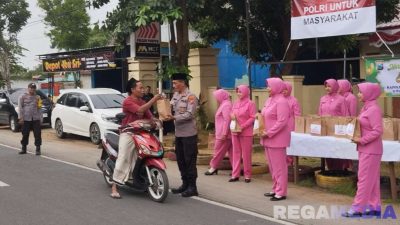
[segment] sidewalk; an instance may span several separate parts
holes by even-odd
[[[289,206],[289,205],[302,207],[308,205],[313,206],[316,214],[320,206],[326,206],[330,215],[330,206],[350,206],[353,199],[352,197],[324,192],[319,190],[299,186],[289,183],[288,194],[288,199],[283,201],[275,202],[270,201],[269,198],[263,196],[264,193],[270,190],[272,184],[271,179],[269,174],[257,175],[253,176],[252,183],[244,183],[244,179],[242,176],[240,182],[228,183],[230,171],[219,171],[218,175],[206,176],[204,174],[208,167],[206,166],[198,166],[198,186],[200,197],[229,205],[272,217],[274,212],[273,209],[274,206]],[[400,224],[396,219],[356,219],[344,218],[338,217],[339,221],[331,219],[320,220],[310,219],[304,219],[286,220],[298,224],[333,224],[338,222],[342,224]],[[167,167],[167,171],[171,187],[178,187],[181,183],[179,173],[176,162],[166,159]],[[400,216],[400,208],[398,204],[393,204],[396,216]]]

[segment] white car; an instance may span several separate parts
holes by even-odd
[[[105,130],[113,130],[118,129],[119,125],[117,123],[115,115],[122,112],[122,105],[124,98],[119,91],[113,89],[103,88],[95,88],[93,89],[71,89],[63,90],[62,94],[60,95],[52,112],[52,128],[56,130],[56,135],[60,138],[64,138],[66,133],[70,133],[87,137],[89,137],[94,144],[99,144],[103,136]]]

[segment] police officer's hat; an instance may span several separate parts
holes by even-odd
[[[28,86],[28,88],[36,89],[37,88],[35,83],[29,83]]]
[[[173,75],[172,73],[171,79],[174,80],[182,80],[187,81],[188,79],[188,74],[184,73],[174,73]]]

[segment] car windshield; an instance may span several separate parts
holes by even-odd
[[[23,94],[27,92],[27,89],[16,89],[14,90],[10,90],[10,99],[13,104],[17,105],[18,103],[19,97],[23,95]],[[48,104],[49,101],[48,100],[47,96],[40,90],[36,90],[36,94],[39,95],[42,100],[44,100],[43,104]]]
[[[124,99],[124,98],[122,95],[118,94],[98,94],[96,95],[90,95],[90,97],[94,106],[94,108],[99,109],[118,108],[122,108],[122,103]]]

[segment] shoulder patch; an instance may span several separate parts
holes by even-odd
[[[189,103],[193,104],[196,100],[196,97],[194,95],[190,95],[188,98]]]

